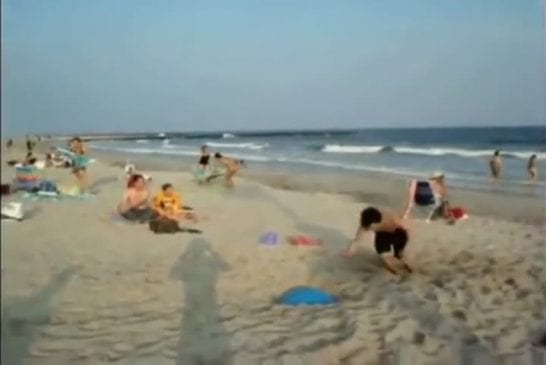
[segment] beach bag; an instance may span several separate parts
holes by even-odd
[[[149,226],[150,230],[157,234],[163,233],[167,233],[171,234],[182,231],[177,221],[168,218],[162,217],[157,219],[156,219],[149,222]]]
[[[429,182],[425,181],[418,181],[416,187],[415,195],[414,199],[416,204],[420,206],[426,206],[434,204],[435,201],[433,192]]]
[[[11,192],[11,185],[9,184],[1,184],[1,195],[9,195]]]

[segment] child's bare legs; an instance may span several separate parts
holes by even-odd
[[[404,262],[402,258],[398,258],[394,256],[390,253],[382,253],[380,257],[384,267],[390,272],[396,275],[400,275],[402,272],[401,267],[410,274],[413,270]]]
[[[229,169],[226,171],[225,178],[225,183],[226,187],[231,188],[233,188],[234,185],[233,180],[234,175],[236,174],[238,170],[236,169]]]
[[[86,191],[88,186],[88,181],[86,171],[82,169],[80,169],[76,171],[75,170],[74,174],[76,178],[78,187],[80,191],[80,193],[82,193]]]

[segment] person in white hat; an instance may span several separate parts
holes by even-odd
[[[431,174],[427,180],[412,180],[409,185],[407,199],[406,208],[403,217],[409,219],[412,209],[415,205],[423,207],[432,207],[427,218],[427,222],[429,222],[433,219],[440,217],[448,219],[450,223],[454,222],[449,213],[449,205],[447,197],[447,188],[445,182],[445,174],[440,171],[436,171]]]

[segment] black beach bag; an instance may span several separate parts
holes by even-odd
[[[198,234],[202,233],[200,230],[180,227],[178,221],[174,220],[165,217],[161,217],[154,220],[149,221],[149,226],[150,230],[157,234],[173,234],[179,232],[185,232],[194,234]]]

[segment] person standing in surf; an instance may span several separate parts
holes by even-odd
[[[528,159],[527,169],[530,181],[533,182],[537,181],[538,177],[538,169],[536,161],[537,161],[537,156],[538,155],[534,154]]]
[[[491,173],[493,180],[497,180],[501,177],[502,167],[502,162],[500,154],[500,150],[496,150],[493,155],[491,159],[489,164],[490,166]]]

